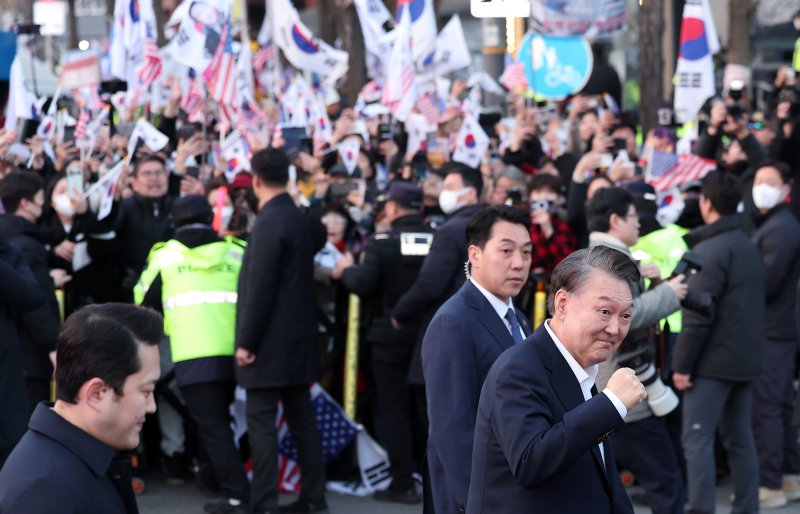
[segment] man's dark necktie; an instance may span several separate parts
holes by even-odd
[[[521,330],[520,325],[516,317],[514,307],[509,308],[504,318],[508,321],[511,328],[511,334],[516,344],[520,342],[524,339],[523,338]]]

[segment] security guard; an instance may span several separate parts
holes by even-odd
[[[396,182],[391,185],[383,207],[384,219],[390,226],[388,233],[374,235],[365,246],[360,264],[343,270],[335,268],[333,274],[347,289],[363,298],[374,298],[377,306],[367,333],[367,342],[371,349],[371,357],[376,386],[378,407],[387,449],[392,466],[393,479],[390,489],[374,494],[377,500],[407,503],[418,503],[422,500],[416,491],[412,474],[416,469],[413,446],[412,391],[406,381],[418,327],[409,323],[398,330],[392,327],[390,313],[397,301],[414,282],[433,239],[432,229],[424,224],[422,216],[423,192],[417,186],[403,182]]]
[[[176,199],[172,208],[176,229],[175,238],[155,245],[150,252],[147,265],[134,291],[136,302],[163,312],[165,331],[169,338],[176,379],[189,413],[196,424],[200,441],[219,483],[224,499],[218,504],[207,504],[205,512],[247,512],[249,485],[230,425],[229,406],[234,397],[235,382],[233,361],[238,277],[246,243],[232,237],[220,239],[212,227],[213,211],[205,198],[199,194]]]

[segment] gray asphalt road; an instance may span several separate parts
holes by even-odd
[[[168,486],[158,473],[145,474],[146,491],[138,497],[140,514],[203,514],[203,504],[215,499],[204,496],[191,484],[179,486]],[[369,498],[359,498],[329,493],[328,500],[331,514],[418,514],[422,512],[421,506],[413,506],[382,503]],[[729,499],[731,491],[729,482],[725,479],[717,489],[717,511],[721,513],[730,511]],[[800,514],[800,502],[788,504],[786,508],[767,511],[776,514]],[[647,514],[651,512],[646,506],[634,505],[636,514]],[[281,498],[281,503],[288,504],[295,499],[288,495]],[[639,490],[633,487],[632,491]]]

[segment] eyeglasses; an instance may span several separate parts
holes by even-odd
[[[140,171],[135,175],[140,178],[145,178],[161,177],[166,175],[166,170],[160,169],[162,170],[156,170]]]

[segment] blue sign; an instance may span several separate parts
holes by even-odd
[[[592,71],[593,61],[591,49],[588,43],[585,39],[577,37],[568,37],[564,38],[543,36],[530,33],[521,42],[518,59],[524,64],[526,77],[530,86],[536,94],[546,99],[561,99],[582,89],[587,82]]]

